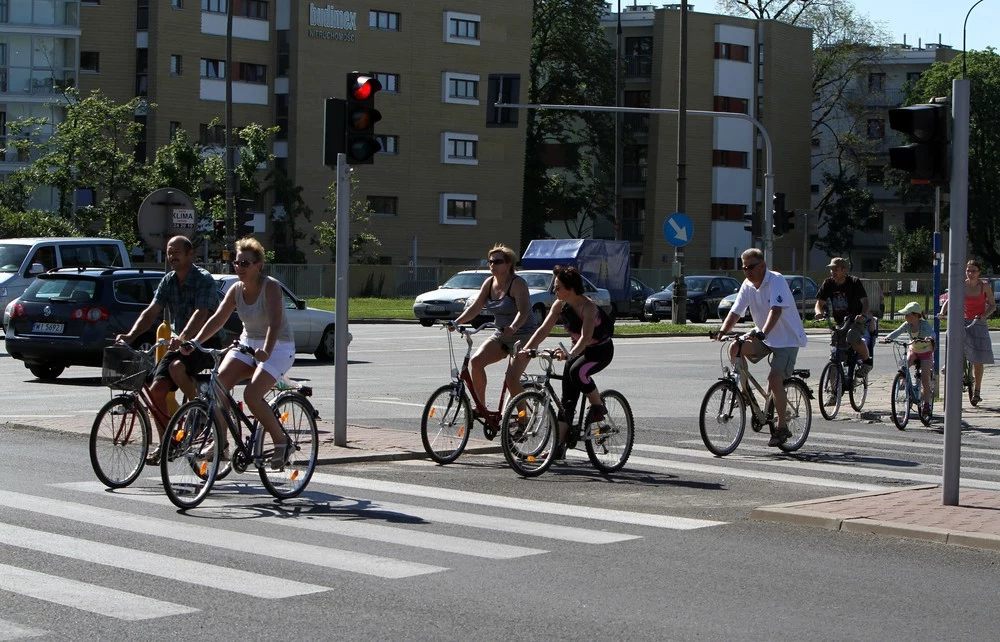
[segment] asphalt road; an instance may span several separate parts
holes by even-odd
[[[174,510],[149,474],[123,493],[107,493],[95,482],[82,437],[6,427],[0,433],[6,465],[0,471],[0,639],[158,639],[196,636],[229,639],[280,636],[332,639],[551,639],[590,638],[670,640],[989,639],[995,636],[994,599],[998,553],[747,520],[754,506],[918,483],[940,476],[940,432],[918,426],[902,433],[887,423],[889,360],[878,359],[869,415],[847,412],[835,422],[823,421],[815,410],[813,433],[801,452],[791,457],[765,447],[766,437],[751,433],[734,455],[721,460],[708,454],[698,437],[696,416],[703,393],[718,374],[718,346],[702,339],[619,339],[615,362],[598,380],[627,394],[637,418],[637,446],[625,472],[604,479],[579,457],[535,480],[518,479],[497,455],[466,456],[447,468],[420,461],[329,466],[320,470],[302,499],[275,504],[253,476],[243,475],[217,487],[204,507],[185,515]],[[349,422],[416,429],[424,399],[448,374],[445,335],[413,325],[352,327]],[[37,383],[21,365],[0,352],[0,422],[29,413],[77,416],[87,424],[107,396],[96,369],[71,369],[55,383]],[[981,424],[963,434],[963,485],[1000,489],[995,409],[967,413]],[[297,362],[292,376],[311,378],[320,412],[332,418],[332,369],[307,358]],[[817,374],[827,355],[823,341],[814,341],[798,360]]]

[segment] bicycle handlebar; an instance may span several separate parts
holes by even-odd
[[[457,331],[461,334],[470,336],[487,329],[500,329],[500,327],[493,322],[486,322],[475,328],[468,326],[463,326],[457,325],[452,321],[442,322],[442,327],[446,329],[453,329]]]

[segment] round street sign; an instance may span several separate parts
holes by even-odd
[[[669,244],[675,247],[683,247],[689,243],[693,234],[693,224],[690,218],[685,213],[676,212],[669,215],[664,222],[663,231],[665,239]]]
[[[184,192],[173,188],[161,188],[151,193],[144,199],[137,216],[137,223],[140,235],[152,249],[165,249],[167,241],[174,236],[183,235],[191,239],[196,232],[196,216],[193,202]]]

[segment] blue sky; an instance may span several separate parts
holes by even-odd
[[[938,42],[939,33],[943,43],[950,45],[957,50],[961,50],[963,23],[967,12],[975,4],[975,0],[853,0],[858,13],[866,14],[874,21],[881,22],[893,42],[901,43],[905,34],[907,43],[916,46],[919,38],[923,43]],[[996,30],[996,25],[1000,24],[1000,0],[984,0],[973,9],[966,28],[966,45],[968,49],[983,49],[988,46],[1000,47],[1000,37]]]

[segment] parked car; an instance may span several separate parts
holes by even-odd
[[[415,317],[426,327],[439,320],[454,320],[474,301],[483,283],[491,274],[485,270],[471,270],[457,273],[438,289],[424,293],[416,297],[413,308]],[[555,299],[552,289],[553,273],[549,270],[518,270],[516,274],[525,279],[528,287],[532,311],[537,321],[541,323]],[[611,297],[606,289],[596,287],[584,276],[584,294],[591,298],[607,313],[611,313]]]
[[[801,316],[804,295],[805,301],[806,318],[811,318],[815,306],[818,287],[814,280],[807,276],[783,275],[787,282],[797,303],[797,308]],[[724,320],[731,310],[737,294],[733,294],[724,298],[718,305],[719,318]],[[750,320],[749,308],[741,321]]]
[[[686,311],[687,317],[694,322],[703,322],[707,320],[711,312],[716,310],[722,298],[738,290],[740,284],[735,278],[720,276],[685,276],[684,281],[687,288]],[[664,318],[671,318],[672,312],[673,282],[660,291],[648,297],[644,306],[644,319],[651,321],[657,321]]]
[[[23,361],[26,367],[39,379],[49,380],[57,378],[69,366],[102,366],[104,348],[112,344],[116,335],[128,331],[151,299],[163,275],[162,271],[119,268],[113,269],[65,268],[37,275],[22,295],[6,306],[7,322],[5,348],[11,357]],[[155,341],[155,325],[149,332],[137,339],[137,344]]]
[[[297,353],[312,353],[320,361],[333,361],[335,357],[335,329],[336,317],[334,312],[307,307],[306,302],[298,297],[279,281],[282,290],[285,313],[294,334]],[[223,341],[225,345],[238,338],[242,331],[242,325],[235,310],[223,329]],[[213,275],[218,284],[221,297],[238,281],[238,277],[230,274]],[[348,334],[348,343],[352,339],[352,335]]]
[[[648,286],[638,279],[634,277],[630,277],[630,283],[629,306],[627,311],[619,310],[616,311],[619,317],[626,316],[643,318],[645,302],[648,297],[655,293],[654,289]]]

